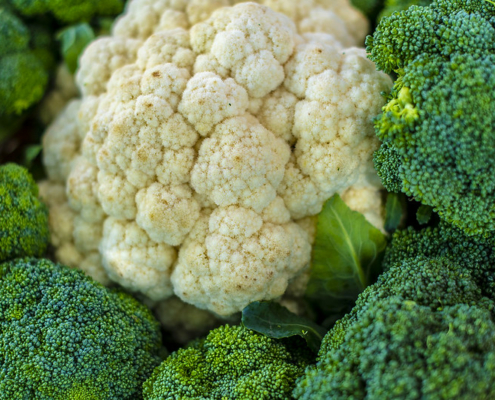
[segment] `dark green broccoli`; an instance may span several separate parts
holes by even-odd
[[[471,235],[495,230],[495,102],[495,5],[484,0],[438,0],[428,7],[413,7],[382,20],[373,36],[368,38],[367,44],[371,59],[385,72],[395,71],[399,76],[383,112],[375,121],[376,132],[383,145],[375,155],[375,166],[386,188],[391,191],[401,191],[437,211],[441,218],[461,228]]]
[[[163,351],[159,326],[149,310],[129,295],[120,291],[107,289],[81,272],[46,260],[18,259],[0,264],[0,399],[40,399],[81,399],[90,400],[113,399],[140,399],[142,385],[162,359]]]
[[[483,295],[495,301],[495,235],[485,236],[481,235],[473,236],[466,235],[462,230],[445,223],[441,223],[435,228],[430,227],[419,230],[411,228],[393,233],[393,239],[386,252],[383,264],[385,272],[394,265],[404,263],[410,260],[415,260],[419,255],[430,258],[442,257],[448,259],[453,264],[457,264],[461,267],[465,274],[469,274],[475,283],[480,289]]]
[[[13,258],[27,256],[41,256],[45,251],[49,241],[48,218],[48,208],[38,199],[38,189],[32,177],[25,168],[14,164],[7,164],[0,167],[0,262]]]
[[[381,20],[373,35],[367,38],[367,50],[379,69],[387,73],[395,71],[403,76],[403,69],[419,56],[436,56],[448,61],[454,56],[460,54],[468,54],[482,56],[495,53],[495,30],[494,25],[495,5],[485,0],[438,0],[427,7],[412,7],[406,10]]]
[[[92,17],[102,15],[114,15],[118,14],[122,11],[124,4],[124,0],[33,0],[10,0],[11,3],[20,14],[27,16],[36,16],[51,13],[58,20],[64,23],[72,23],[76,22],[89,21]]]
[[[308,369],[293,393],[297,399],[313,400],[326,399],[342,400],[353,399],[381,400],[410,399],[490,399],[495,397],[495,325],[492,312],[495,304],[486,298],[477,305],[462,304],[444,307],[440,312],[398,296],[392,296],[364,306],[354,322],[346,328],[345,339],[341,345],[328,351],[325,342],[334,340],[334,329],[325,336],[317,367]]]
[[[42,48],[35,45],[29,28],[17,17],[6,8],[0,6],[0,119],[5,119],[11,116],[20,114],[42,98],[48,81],[48,69],[53,63],[53,55],[40,52]]]
[[[211,331],[205,339],[193,342],[190,346],[179,350],[171,355],[154,371],[152,377],[143,385],[143,395],[145,400],[174,399],[287,399],[294,387],[296,378],[302,375],[306,366],[312,361],[310,352],[300,337],[281,340],[272,339],[240,326],[226,325]]]
[[[300,399],[422,399],[488,399],[495,395],[495,387],[491,384],[495,378],[495,294],[493,280],[495,273],[495,238],[467,236],[459,229],[442,223],[437,227],[417,231],[411,228],[395,233],[384,258],[384,272],[374,285],[368,287],[359,297],[353,310],[337,323],[325,337],[321,347],[317,366],[309,368],[293,393]]]
[[[123,10],[124,0],[0,0],[0,141],[8,136],[18,128],[26,114],[28,109],[40,101],[45,93],[50,76],[54,69],[59,56],[55,43],[54,32],[68,24],[91,21],[93,17],[104,16],[114,16]],[[79,53],[70,55],[76,65]],[[83,46],[78,42],[80,52]],[[75,65],[70,66],[75,70]],[[70,51],[75,52],[71,47]]]

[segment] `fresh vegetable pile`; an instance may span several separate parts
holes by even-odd
[[[106,1],[0,0],[0,400],[21,399],[219,399],[495,399],[495,4],[488,0],[383,1],[337,0],[257,0],[150,0]]]

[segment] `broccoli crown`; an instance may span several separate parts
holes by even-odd
[[[441,223],[435,228],[430,227],[419,230],[411,228],[395,232],[392,240],[386,251],[383,264],[385,271],[392,269],[394,265],[404,263],[410,260],[414,260],[419,256],[430,258],[442,257],[449,260],[453,265],[457,264],[462,268],[459,272],[465,275],[469,274],[476,285],[480,288],[482,295],[495,301],[495,236],[485,236],[481,235],[471,236],[466,235],[463,231],[446,223]],[[443,302],[447,294],[443,294]],[[413,301],[419,301],[415,297]]]
[[[455,55],[448,61],[436,56],[419,56],[405,68],[403,77],[396,83],[392,98],[376,122],[376,133],[387,149],[375,156],[375,164],[385,186],[392,191],[397,189],[396,178],[399,177],[401,190],[423,203],[434,207],[442,218],[473,234],[495,230],[495,138],[492,133],[495,128],[495,104],[492,100],[495,96],[495,55],[480,57],[469,55]],[[392,166],[398,166],[394,174]]]
[[[0,262],[13,258],[27,256],[41,256],[45,251],[49,241],[48,218],[48,211],[46,207],[38,198],[38,189],[32,177],[25,168],[14,164],[7,164],[0,167]]]
[[[294,395],[301,399],[446,399],[487,399],[495,396],[495,388],[492,384],[495,374],[495,295],[493,280],[495,265],[493,238],[466,236],[463,231],[442,222],[438,227],[416,231],[411,228],[395,233],[385,255],[384,272],[374,285],[368,287],[359,297],[353,310],[337,323],[323,340],[317,365],[308,369],[304,377],[299,380]]]
[[[381,20],[373,35],[368,37],[366,41],[368,53],[379,69],[387,73],[394,71],[399,72],[420,55],[437,55],[448,61],[455,54],[487,55],[495,52],[495,6],[485,0],[438,0],[428,7],[411,7],[406,10]]]
[[[477,305],[462,304],[444,307],[440,312],[398,296],[392,296],[365,305],[354,322],[347,327],[345,341],[336,349],[320,353],[320,360],[316,367],[308,369],[304,377],[300,380],[294,394],[297,399],[366,399],[370,400],[403,399],[487,399],[495,397],[495,323],[491,312],[495,304],[486,298]],[[332,329],[324,338],[324,342],[333,340],[334,331]]]
[[[33,36],[28,26],[5,7],[0,4],[0,120],[12,115],[19,114],[40,100],[43,95],[48,82],[48,69],[54,65],[54,58],[50,49],[51,41],[47,43],[47,35],[43,35],[43,40],[39,39],[38,28]]]
[[[22,21],[13,14],[0,6],[0,57],[13,53],[26,50],[28,47],[30,36],[28,28],[24,25]]]
[[[123,10],[124,0],[87,0],[83,1],[79,0],[10,0],[17,11],[26,16],[33,16],[51,13],[55,18],[64,23],[73,23],[77,22],[88,21],[93,17],[99,15],[114,15],[118,14]]]
[[[190,346],[179,350],[171,355],[157,368],[143,387],[144,400],[170,399],[287,399],[294,387],[296,378],[302,375],[311,358],[309,349],[296,338],[280,340],[272,339],[240,326],[226,325],[211,331],[205,339],[193,342]]]
[[[89,400],[141,398],[141,386],[161,360],[161,337],[158,324],[148,309],[129,295],[120,291],[107,289],[81,272],[46,260],[24,258],[0,264],[0,374],[0,399],[85,399]]]
[[[44,68],[43,64],[32,52],[24,52],[10,55],[0,58],[0,116],[3,114],[8,115],[20,113],[39,101],[43,96],[48,80],[48,75]]]
[[[383,146],[375,155],[375,166],[386,188],[392,191],[400,190],[438,212],[441,218],[463,229],[466,233],[477,234],[495,230],[495,138],[493,134],[495,127],[495,104],[492,100],[495,96],[495,5],[483,0],[446,1],[440,0],[427,7],[415,7],[383,19],[374,36],[367,41],[369,51],[377,66],[387,72],[396,71],[399,75],[387,104],[375,122],[375,130]]]

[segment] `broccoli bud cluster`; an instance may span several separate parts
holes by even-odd
[[[387,251],[384,262],[385,270],[376,283],[365,290],[358,299],[355,308],[335,325],[324,338],[317,365],[308,369],[293,394],[299,399],[437,399],[487,399],[495,397],[495,331],[493,279],[494,273],[494,238],[467,237],[461,230],[444,224],[436,228],[427,228],[420,231],[409,229],[396,233]]]
[[[79,271],[46,260],[30,258],[20,258],[0,265],[0,399],[61,399],[82,399],[89,400],[112,399],[141,399],[141,386],[165,355],[158,323],[147,308],[129,295],[121,291],[107,289]]]
[[[367,39],[367,49],[378,68],[388,73],[396,72],[398,76],[388,102],[375,122],[375,129],[383,147],[374,154],[375,166],[386,188],[395,192],[401,191],[426,205],[433,206],[441,218],[461,228],[470,235],[495,231],[495,139],[493,134],[495,124],[495,5],[485,0],[439,0],[427,7],[413,7],[382,20],[373,36]]]

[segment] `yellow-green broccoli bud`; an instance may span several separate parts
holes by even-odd
[[[272,400],[289,398],[297,377],[301,376],[312,357],[310,350],[305,345],[301,338],[293,338],[281,340],[272,339],[240,326],[226,325],[211,331],[205,339],[194,342],[189,346],[179,350],[171,355],[154,371],[152,376],[143,386],[144,400],[177,399],[216,399],[220,400],[235,399],[239,400],[246,399]]]

